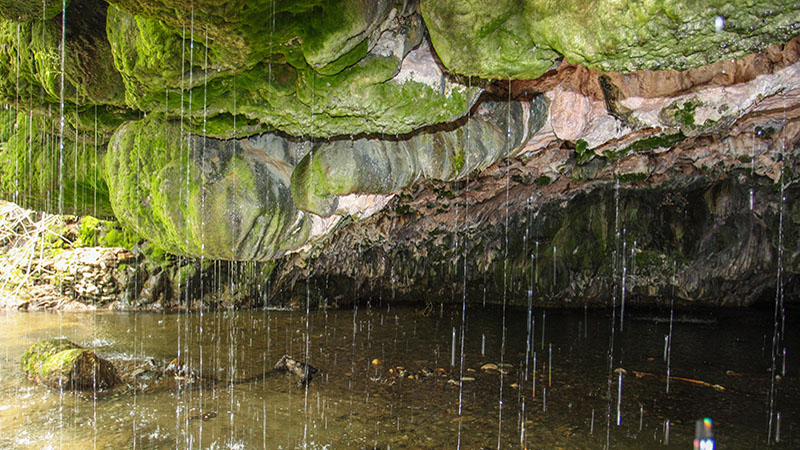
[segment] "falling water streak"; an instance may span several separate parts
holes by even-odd
[[[98,155],[97,151],[98,145],[98,125],[97,110],[97,106],[95,103],[94,108],[94,143],[93,158],[94,162],[93,169],[93,184],[94,188],[93,195],[93,216],[97,218],[97,190],[98,182],[97,184],[98,166]]]
[[[549,352],[548,371],[548,386],[549,388],[552,384],[552,343],[550,343],[549,346]]]
[[[547,404],[546,399],[547,388],[543,388],[542,391],[542,411],[545,412],[547,411],[546,404]]]
[[[591,411],[590,428],[590,435],[593,435],[594,427],[595,416],[595,412],[594,407]]]
[[[786,377],[786,364],[787,350],[784,346],[782,353],[782,372],[781,370],[782,377]]]
[[[504,362],[506,339],[506,320],[508,277],[508,266],[509,238],[508,234],[509,226],[510,177],[510,165],[506,164],[505,214],[504,226],[505,230],[504,260],[503,267],[503,296],[502,319],[502,331],[501,344],[500,365],[502,366]],[[498,431],[497,446],[498,450],[501,448],[502,436],[503,389],[504,387],[504,373],[500,370],[499,397],[498,420]],[[506,149],[510,148],[511,134],[511,119],[510,115],[511,107],[511,93],[512,83],[509,77],[508,84],[508,95],[506,125],[507,125],[506,136]]]
[[[180,132],[179,155],[183,157],[185,138],[184,124],[185,106],[184,102],[185,84],[185,56],[186,26],[183,22],[181,34],[181,70],[180,93]],[[176,360],[181,364],[188,364],[188,360],[183,353],[183,341],[184,337],[181,332],[182,318],[180,313],[176,316],[177,326],[177,356]],[[181,430],[181,414],[183,411],[183,393],[176,384],[175,422],[176,429]],[[189,200],[184,198],[184,192],[179,189],[179,199],[180,205]],[[181,446],[180,440],[180,433],[176,433],[175,440],[176,447]],[[182,264],[183,258],[179,257],[178,265]],[[185,237],[187,230],[184,230]],[[180,297],[178,301],[180,306]]]
[[[481,349],[481,356],[485,356],[485,350],[486,338],[485,333],[482,334]]]
[[[627,254],[627,240],[625,239],[626,229],[627,228],[623,227],[623,237],[622,264],[622,271],[621,292],[620,315],[620,332],[624,332],[624,316],[625,308],[626,292],[627,270],[626,258]]]
[[[670,425],[670,421],[668,418],[665,422],[664,427],[664,434],[663,445],[669,445]]]
[[[452,329],[451,350],[451,355],[450,364],[451,370],[455,367],[456,351],[456,329],[454,326]]]
[[[192,118],[194,83],[193,77],[194,71],[194,63],[193,59],[194,53],[194,12],[193,2],[189,4],[191,8],[190,17],[189,67],[188,102],[188,109],[187,116],[190,121]],[[193,152],[193,145],[194,141],[188,136],[181,136],[187,140],[186,159],[186,169],[185,180],[186,187],[185,199],[187,205],[190,201],[190,168],[191,156]],[[187,226],[184,233],[185,241],[185,247],[188,251],[189,245],[189,230]],[[189,281],[187,276],[186,283],[187,301],[187,311],[189,306],[189,300],[188,296],[189,290]]]
[[[527,310],[526,323],[527,331],[525,357],[524,380],[527,381],[529,373],[530,355],[532,351],[532,316],[533,312],[532,308],[533,286],[533,255],[531,255],[531,259],[530,274],[528,282],[527,297]],[[530,223],[531,197],[528,197],[526,204],[526,222],[525,233],[523,239],[523,255],[528,255],[528,244],[530,233]]]
[[[310,288],[310,281],[306,280],[306,285],[305,336],[304,361],[308,364],[310,364]],[[303,440],[303,447],[307,449],[308,443],[308,423],[309,419],[308,406],[308,399],[309,383],[305,382],[304,385],[304,417]]]
[[[671,349],[673,328],[674,314],[674,295],[670,301],[670,313],[669,332],[667,337],[666,352],[666,393],[669,394],[670,384],[671,358]]]
[[[532,397],[534,397],[535,399],[536,394],[537,372],[537,353],[533,351],[533,363],[532,384]]]
[[[617,410],[616,421],[616,425],[619,426],[621,425],[621,408],[622,386],[622,382],[623,374],[621,370],[618,375]]]
[[[777,374],[777,359],[780,352],[779,348],[783,340],[783,326],[782,322],[785,315],[783,305],[783,232],[783,226],[785,194],[785,184],[783,180],[783,169],[778,175],[781,180],[779,206],[778,249],[775,305],[773,319],[773,330],[770,372],[771,376],[768,400],[769,404],[768,431],[767,444],[772,443],[772,429],[776,407],[777,387],[775,382]]]
[[[619,288],[617,276],[618,270],[618,260],[620,245],[620,212],[619,199],[620,199],[619,190],[620,184],[617,176],[615,183],[614,193],[615,215],[615,241],[612,260],[612,268],[614,287],[612,297],[612,307],[611,330],[607,357],[608,361],[607,383],[606,390],[606,439],[605,448],[610,448],[611,414],[611,405],[613,378],[615,345],[616,323],[616,311],[617,293]]]
[[[469,200],[468,196],[470,180],[469,172],[467,172],[466,181],[463,191],[464,195],[464,233],[465,241],[463,247],[463,271],[462,294],[461,329],[461,340],[460,357],[459,380],[458,411],[459,418],[462,418],[463,406],[463,377],[465,362],[466,307],[467,293],[467,261],[468,253],[466,240],[469,205]],[[470,126],[471,112],[468,112],[468,116],[466,129],[465,160],[465,166],[469,167],[470,144],[471,132]],[[459,419],[458,426],[457,449],[461,449],[462,429],[463,421]],[[471,75],[468,79],[468,86],[471,90]],[[485,343],[485,339],[482,345],[482,354]]]
[[[544,350],[545,336],[546,313],[546,311],[543,311],[542,314],[542,329],[540,345],[541,345],[541,350]]]
[[[640,413],[639,428],[640,433],[643,429],[643,407],[644,406],[640,405]]]
[[[554,293],[556,292],[557,288],[557,245],[554,244],[553,249],[553,289]]]
[[[59,158],[58,207],[59,215],[63,215],[63,183],[64,143],[64,133],[65,117],[64,113],[65,107],[65,49],[66,35],[65,31],[66,27],[66,0],[62,0],[61,34],[60,51],[60,108],[59,131]]]
[[[79,141],[78,136],[78,122],[79,124],[78,113],[79,99],[77,90],[76,88],[75,103],[75,136],[73,162],[74,162],[73,171],[73,212],[76,216],[79,215],[77,203],[78,203],[78,145]]]
[[[20,97],[19,90],[19,69],[21,61],[20,60],[20,24],[17,24],[16,29],[16,86],[15,95],[14,120],[14,125],[11,127],[15,127],[19,117],[19,101]],[[15,154],[15,189],[13,197],[13,202],[18,204],[20,203],[19,194],[19,158]]]

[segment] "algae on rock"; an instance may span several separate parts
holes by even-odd
[[[105,160],[105,177],[110,189],[110,201],[118,219],[124,224],[169,252],[175,254],[229,260],[268,260],[300,247],[308,241],[312,219],[294,206],[289,188],[289,179],[292,168],[291,162],[281,159],[278,151],[269,153],[237,140],[224,141],[196,136],[181,136],[180,124],[154,116],[124,124],[112,139]]]
[[[569,62],[605,71],[629,72],[641,69],[674,69],[683,70],[760,51],[772,44],[785,42],[800,34],[800,18],[795,0],[722,1],[687,2],[682,0],[630,1],[606,0],[568,0],[556,2],[543,0],[506,1],[462,0],[429,0],[423,2],[421,10],[437,52],[446,66],[456,73],[492,78],[538,78],[562,56]]]
[[[64,338],[41,340],[27,349],[21,359],[21,365],[23,370],[30,379],[53,388],[86,390],[99,389],[108,389],[121,382],[112,363],[96,355],[94,351],[79,346]]]
[[[13,110],[6,113],[15,119],[11,132],[2,133],[4,140],[0,138],[0,195],[25,207],[57,213],[83,215],[90,214],[105,218],[113,216],[108,199],[108,188],[103,178],[102,159],[106,149],[101,145],[95,146],[94,142],[88,139],[74,140],[74,131],[65,134],[63,143],[59,143],[58,128],[54,120],[41,115],[21,113],[16,115]]]
[[[17,100],[28,109],[45,107],[49,104],[58,107],[63,95],[63,100],[74,105],[82,104],[123,106],[124,87],[120,75],[114,67],[110,44],[105,32],[107,4],[101,0],[75,0],[69,3],[65,16],[66,24],[63,59],[64,90],[61,89],[62,61],[61,47],[62,31],[62,21],[61,16],[18,24],[0,18],[0,100],[13,105]]]
[[[156,14],[162,7],[155,5],[132,5],[122,1],[109,8],[108,35],[112,45],[114,61],[125,82],[127,105],[142,110],[163,112],[174,118],[183,118],[192,132],[220,138],[241,137],[275,129],[297,136],[325,137],[365,133],[406,133],[423,126],[454,120],[468,111],[482,89],[439,80],[433,85],[410,79],[397,80],[405,58],[423,39],[422,19],[413,11],[401,11],[385,2],[340,2],[327,3],[324,10],[341,8],[328,17],[319,13],[322,6],[254,4],[250,7],[266,14],[261,20],[277,17],[276,27],[267,21],[257,29],[243,28],[229,29],[238,20],[248,23],[254,11],[218,22],[218,8],[205,9],[195,5],[197,27],[193,30],[188,19],[188,4],[178,6],[184,21]],[[331,20],[338,17],[345,22],[333,24]]]

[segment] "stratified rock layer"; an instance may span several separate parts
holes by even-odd
[[[73,0],[60,6],[0,0],[0,99],[9,105],[0,111],[0,194],[23,205],[55,212],[115,216],[161,251],[203,259],[180,266],[181,279],[203,279],[208,260],[263,261],[257,280],[271,276],[272,300],[282,292],[303,293],[302,280],[330,280],[339,291],[359,287],[352,299],[375,295],[452,297],[459,283],[473,297],[484,292],[551,304],[601,303],[631,293],[645,302],[676,294],[687,302],[746,305],[775,287],[775,224],[795,195],[800,89],[800,13],[790,0],[724,1],[501,1],[233,0]],[[166,269],[151,267],[130,278],[146,288],[129,296],[132,305],[171,305]],[[797,246],[791,221],[784,221],[785,246]],[[789,201],[777,201],[769,194],[783,186]],[[793,255],[785,259],[787,275],[798,272]]]

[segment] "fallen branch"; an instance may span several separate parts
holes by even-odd
[[[713,384],[705,381],[694,379],[682,377],[674,376],[669,377],[670,380],[687,382],[693,384],[712,388],[718,391],[725,391],[726,388],[718,384]],[[652,377],[659,377],[655,374],[646,372],[635,371],[631,372],[638,378],[642,378],[647,376]]]

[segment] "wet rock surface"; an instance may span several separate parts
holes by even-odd
[[[114,217],[160,250],[140,251],[143,240],[125,242],[133,255],[73,249],[52,262],[63,301],[41,291],[32,307],[96,304],[142,309],[192,308],[213,305],[299,305],[306,285],[324,294],[320,303],[331,305],[377,297],[455,299],[459,284],[471,299],[502,293],[548,305],[600,305],[625,292],[631,301],[648,303],[676,294],[685,304],[746,305],[768,296],[778,265],[785,264],[788,286],[794,286],[796,236],[792,219],[776,232],[781,216],[791,218],[795,191],[800,89],[800,48],[796,4],[782,0],[704,7],[665,0],[645,5],[597,1],[585,5],[499,2],[488,8],[478,2],[294,2],[145,2],[77,0],[62,9],[7,2],[0,4],[0,96],[9,106],[0,112],[0,191],[6,199],[51,212]],[[15,266],[30,272],[32,265],[19,257]],[[226,283],[246,272],[248,282]],[[774,199],[783,185],[785,200]]]

